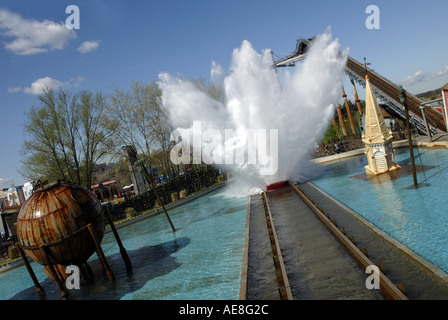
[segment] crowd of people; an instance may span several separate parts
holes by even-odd
[[[339,153],[347,151],[343,143],[343,140],[341,136],[338,140],[333,142],[333,153],[339,154]],[[332,152],[330,149],[330,145],[326,144],[328,145],[325,145],[325,153],[328,155],[332,154]]]
[[[326,144],[322,144],[314,148],[312,156],[315,158],[318,158],[327,156],[341,153],[365,147],[362,142],[361,135],[357,133],[357,135],[348,136],[344,137],[340,137],[332,142]]]

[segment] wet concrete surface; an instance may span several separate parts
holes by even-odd
[[[251,197],[250,210],[250,224],[249,247],[249,253],[247,277],[247,289],[246,298],[249,300],[280,300],[280,295],[278,289],[270,240],[264,211],[264,207],[261,195],[254,195]]]
[[[275,191],[267,192],[268,198],[284,261],[294,299],[301,300],[332,300],[345,299],[368,300],[380,300],[384,299],[380,290],[370,290],[366,288],[365,282],[368,275],[348,253],[344,246],[334,237],[295,193],[289,186]],[[261,195],[252,196],[250,233],[247,299],[272,299],[278,297],[275,274],[270,243],[267,231],[264,210]]]

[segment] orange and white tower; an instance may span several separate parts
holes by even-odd
[[[366,97],[365,120],[365,126],[364,133],[362,137],[366,150],[365,152],[368,159],[368,164],[365,168],[368,175],[376,175],[400,168],[400,166],[396,164],[392,146],[392,134],[386,125],[374,93],[371,87],[369,77],[370,76],[366,75]]]

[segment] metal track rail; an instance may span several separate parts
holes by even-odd
[[[241,271],[241,277],[240,290],[239,299],[242,300],[246,300],[247,292],[248,273],[249,243],[250,221],[250,216],[251,212],[250,211],[251,200],[252,198],[250,194],[248,197],[247,211],[246,220],[245,235],[245,239],[243,251],[243,259]]]
[[[399,99],[399,93],[398,86],[389,80],[377,73],[373,70],[365,67],[364,65],[348,55],[346,67],[346,73],[354,80],[365,87],[365,76],[366,68],[370,78],[371,84],[376,95],[387,104],[387,106],[404,119],[404,109]],[[300,61],[306,58],[308,48],[312,43],[312,39],[297,39],[296,49],[291,55],[273,62],[276,67],[294,66],[295,62]],[[417,97],[406,91],[407,103],[410,113],[410,122],[421,132],[428,134],[427,130],[420,107],[422,103]],[[426,118],[431,126],[430,130],[435,134],[438,130],[445,133],[447,129],[443,114],[428,107]]]
[[[271,245],[272,252],[275,266],[277,280],[281,298],[283,300],[293,300],[292,292],[290,287],[288,278],[283,260],[282,254],[273,220],[268,201],[265,191],[262,195],[266,218]]]
[[[329,214],[324,214],[324,212],[296,185],[292,185],[292,188],[295,192],[314,213],[325,225],[334,236],[345,246],[348,251],[361,266],[365,269],[369,266],[374,266],[375,264],[368,258],[366,249],[360,249],[354,244],[354,239],[345,235],[345,231],[343,227],[338,227],[338,226],[335,220],[331,220]],[[405,294],[394,284],[391,281],[381,270],[383,267],[378,264],[379,272],[379,281],[381,290],[389,299],[396,300],[409,300]]]
[[[399,99],[399,94],[398,86],[385,78],[371,69],[367,68],[371,83],[376,95],[386,102],[389,107],[395,112],[403,117],[404,117],[404,109]],[[422,102],[415,96],[406,91],[407,103],[409,110],[412,115],[410,120],[422,133],[427,131],[423,120],[423,116],[420,107]],[[347,60],[346,71],[348,75],[365,88],[365,67],[361,63],[349,56]],[[446,127],[444,121],[443,114],[437,111],[428,109],[427,116],[431,126],[442,131],[446,131]]]

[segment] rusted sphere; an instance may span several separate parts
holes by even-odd
[[[61,264],[66,266],[72,264],[78,265],[87,261],[90,256],[95,252],[95,244],[87,226],[92,225],[99,242],[102,238],[105,230],[105,219],[100,202],[92,193],[83,187],[71,183],[58,181],[43,186],[37,189],[22,207],[18,215],[16,228],[19,243],[26,253],[35,261],[43,265],[54,264]],[[46,261],[41,247],[46,244],[51,261]]]

